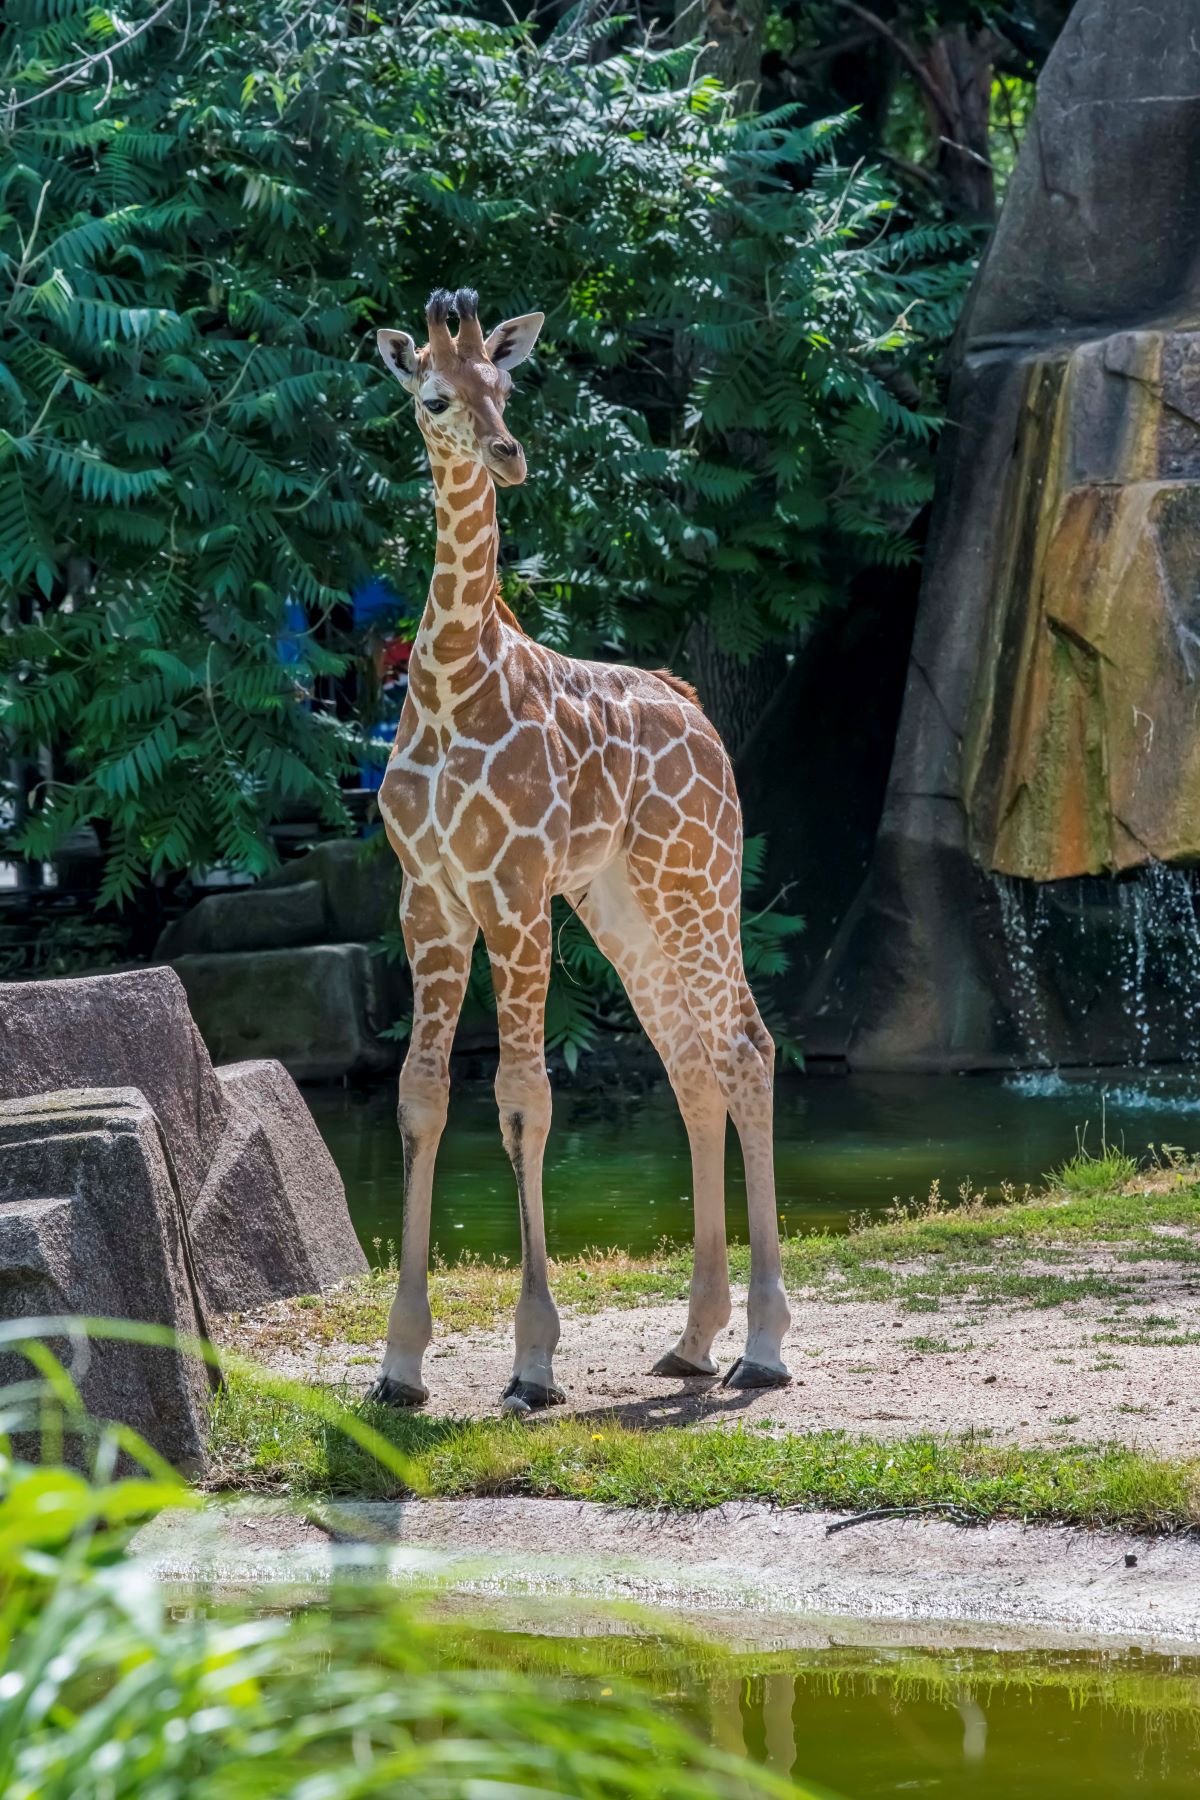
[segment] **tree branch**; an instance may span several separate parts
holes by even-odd
[[[162,0],[161,4],[139,25],[128,32],[116,42],[93,54],[82,58],[58,71],[59,79],[23,100],[13,102],[5,109],[10,115],[46,98],[70,84],[78,77],[101,63],[109,63],[109,81],[105,100],[112,85],[111,57],[139,37],[161,19],[175,5],[175,0]]]
[[[884,21],[856,0],[834,0],[835,5],[851,14],[887,41],[892,48],[910,70],[949,126],[954,122],[954,111],[946,95],[910,46]]]

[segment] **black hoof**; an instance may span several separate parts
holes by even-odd
[[[715,1371],[702,1369],[676,1354],[673,1350],[664,1354],[653,1366],[651,1372],[659,1376],[679,1378],[713,1378]]]
[[[516,1414],[524,1414],[565,1403],[566,1397],[563,1391],[556,1386],[544,1386],[537,1383],[522,1381],[514,1377],[505,1389],[501,1399],[502,1410]]]
[[[792,1376],[786,1369],[773,1369],[757,1363],[747,1361],[744,1357],[738,1357],[722,1379],[721,1387],[739,1390],[782,1388],[791,1384]]]
[[[424,1406],[429,1398],[428,1391],[423,1387],[413,1387],[381,1375],[366,1393],[364,1403],[387,1405],[399,1409],[412,1409]]]

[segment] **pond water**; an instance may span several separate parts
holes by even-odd
[[[1161,1658],[1150,1668],[1091,1667],[1083,1656],[1039,1659],[973,1658],[961,1655],[937,1657],[817,1658],[800,1669],[786,1667],[714,1680],[711,1699],[714,1732],[733,1749],[739,1736],[749,1754],[776,1772],[855,1800],[922,1794],[958,1800],[1165,1800],[1195,1795],[1200,1777],[1200,1662],[1183,1669]]]
[[[924,1197],[934,1177],[951,1200],[965,1180],[996,1195],[1002,1183],[1032,1184],[1075,1152],[1079,1136],[1093,1152],[1106,1137],[1138,1156],[1153,1142],[1200,1148],[1200,1073],[1110,1072],[1097,1076],[782,1078],[777,1101],[777,1191],[782,1224],[790,1233],[844,1229],[854,1213],[881,1213],[897,1198]],[[663,1238],[686,1242],[692,1235],[690,1166],[685,1135],[670,1091],[664,1084],[641,1096],[565,1090],[557,1094],[545,1174],[546,1223],[551,1254],[565,1257],[599,1245],[649,1254]],[[501,1147],[491,1086],[480,1083],[455,1091],[438,1163],[432,1239],[443,1256],[519,1257],[519,1231],[511,1171]],[[367,1090],[313,1088],[305,1095],[345,1180],[353,1220],[366,1248],[399,1240],[403,1167],[391,1083]],[[728,1207],[730,1237],[746,1238],[742,1169],[730,1131]]]
[[[823,1800],[883,1800],[890,1796],[927,1795],[945,1800],[1193,1800],[1200,1787],[1200,1658],[1082,1651],[1009,1652],[842,1649],[741,1654],[641,1637],[613,1637],[582,1652],[592,1695],[597,1681],[629,1675],[647,1684],[666,1704],[686,1710],[715,1742],[821,1794]],[[526,1636],[483,1647],[483,1655],[544,1676],[579,1670],[580,1662],[559,1640]]]

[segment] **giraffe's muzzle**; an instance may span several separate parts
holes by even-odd
[[[486,465],[499,485],[506,487],[518,485],[524,482],[527,472],[525,457],[522,447],[516,440],[508,437],[496,437],[487,444],[485,455]]]

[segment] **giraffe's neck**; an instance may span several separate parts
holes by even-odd
[[[497,545],[494,483],[480,464],[452,456],[439,459],[431,458],[437,522],[437,545],[434,574],[410,663],[410,683],[414,699],[426,713],[447,713],[485,678],[492,661],[491,627],[495,620]]]

